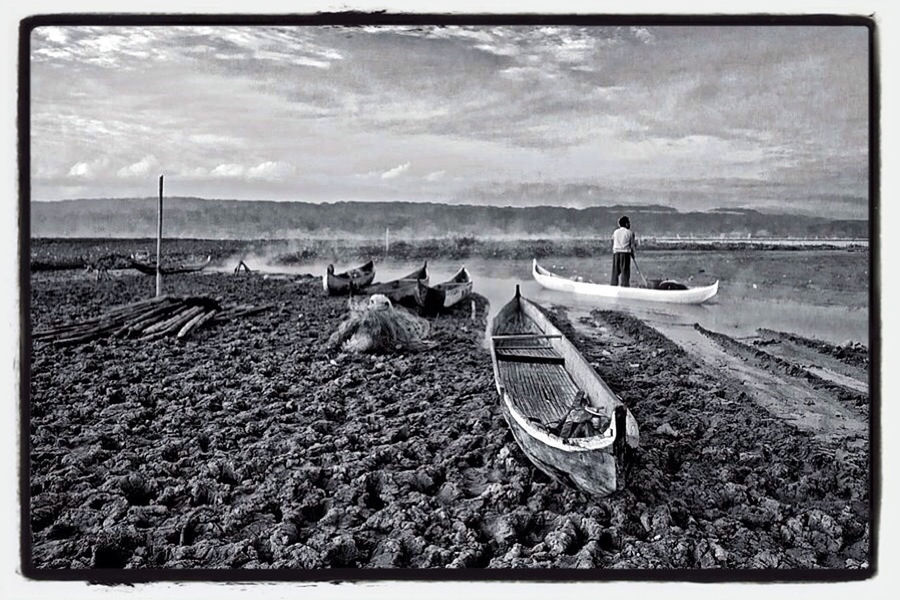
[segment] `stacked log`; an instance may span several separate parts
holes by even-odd
[[[95,318],[33,332],[32,339],[49,341],[58,346],[82,343],[104,337],[128,338],[144,340],[152,340],[167,337],[185,339],[202,327],[214,322],[222,322],[268,310],[272,305],[259,306],[241,305],[224,308],[213,298],[196,296],[184,297],[164,295],[115,308]]]

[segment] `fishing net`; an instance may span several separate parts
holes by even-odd
[[[424,341],[430,331],[429,322],[400,308],[393,307],[389,299],[383,295],[377,294],[365,301],[350,301],[350,315],[328,339],[328,349],[341,349],[348,352],[361,353],[365,352],[380,353],[401,350],[420,350],[428,346]]]

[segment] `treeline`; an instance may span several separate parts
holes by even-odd
[[[403,202],[349,202],[323,203],[220,200],[175,197],[165,199],[165,236],[170,237],[241,239],[361,236],[368,238],[383,237],[388,228],[392,236],[421,238],[448,235],[507,236],[531,237],[604,236],[615,227],[619,215],[628,214],[637,232],[643,237],[683,236],[868,238],[868,222],[863,220],[837,220],[824,217],[766,214],[751,210],[717,210],[705,212],[681,212],[665,206],[598,206],[581,209],[551,206],[523,207],[482,206]],[[85,199],[57,202],[32,202],[31,207],[31,234],[36,237],[149,237],[156,232],[156,198],[138,199]]]

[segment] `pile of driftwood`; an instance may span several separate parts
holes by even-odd
[[[257,313],[269,309],[272,305],[257,306],[245,304],[224,308],[214,299],[207,297],[183,297],[165,295],[146,300],[140,301],[113,309],[95,318],[34,332],[31,337],[35,340],[46,340],[58,345],[78,344],[103,337],[133,338],[151,340],[169,336],[184,339],[202,327],[210,323],[227,321],[239,317]]]

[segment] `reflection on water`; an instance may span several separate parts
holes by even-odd
[[[816,304],[815,295],[798,289],[797,300],[767,299],[765,290],[752,287],[753,276],[744,274],[739,281],[720,281],[719,295],[703,305],[681,305],[585,297],[541,288],[531,277],[531,260],[523,260],[470,258],[463,261],[440,260],[428,262],[431,284],[444,281],[452,277],[463,263],[474,279],[474,291],[486,297],[490,303],[489,318],[513,297],[516,285],[520,285],[523,295],[540,304],[565,306],[574,317],[598,308],[628,312],[651,324],[666,326],[699,324],[706,328],[737,337],[753,335],[759,327],[780,330],[837,343],[849,340],[868,344],[868,311],[864,300],[866,291],[861,289],[859,305],[855,307]],[[602,259],[581,259],[568,257],[555,260],[550,258],[541,262],[546,266],[569,275],[577,273],[601,282],[608,266]],[[376,282],[397,279],[422,265],[417,261],[397,261],[389,260],[376,262]],[[247,260],[254,270],[275,273],[303,273],[324,274],[328,262],[317,261],[291,266],[273,266]],[[335,264],[335,271],[340,272],[358,264]],[[690,285],[703,285],[713,282],[709,276]],[[225,265],[222,270],[231,271],[235,265]],[[642,269],[647,270],[654,265],[646,266],[642,259]]]

